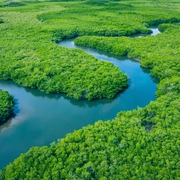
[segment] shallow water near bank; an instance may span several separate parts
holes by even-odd
[[[65,137],[66,134],[78,129],[89,124],[93,124],[98,120],[103,120],[113,119],[119,111],[130,110],[146,106],[150,101],[155,100],[156,80],[151,78],[148,70],[141,68],[139,63],[128,59],[124,57],[120,57],[86,48],[82,48],[100,59],[106,60],[111,62],[118,67],[129,76],[129,87],[113,99],[107,99],[91,101],[78,101],[68,98],[62,94],[52,94],[48,95],[32,89],[20,87],[20,86],[11,81],[0,81],[0,89],[6,90],[15,97],[15,112],[16,116],[2,125],[0,127],[0,169],[1,169],[16,158],[22,153],[26,152],[30,147],[48,145],[59,138]],[[72,40],[62,41],[61,45],[76,48]]]

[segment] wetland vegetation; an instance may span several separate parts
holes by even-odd
[[[85,98],[90,100],[100,98],[112,98],[127,85],[127,76],[114,65],[105,61],[100,61],[79,49],[69,49],[65,47],[59,47],[56,43],[68,38],[77,37],[75,44],[90,47],[119,55],[126,55],[131,58],[139,59],[142,67],[149,68],[152,76],[159,78],[160,82],[157,86],[156,101],[150,102],[146,107],[124,112],[119,112],[115,118],[106,122],[98,121],[93,125],[89,125],[71,133],[48,146],[38,147],[33,147],[0,171],[0,179],[102,179],[164,179],[180,179],[180,165],[179,161],[180,147],[180,77],[180,2],[176,0],[160,0],[156,1],[150,0],[127,0],[115,1],[105,0],[101,1],[95,0],[67,1],[63,0],[55,1],[29,1],[9,2],[0,0],[0,52],[0,79],[13,81],[23,86],[34,88],[47,93],[58,93],[62,92],[75,99]],[[155,36],[135,37],[127,37],[138,33],[151,34],[149,26],[157,25],[162,33]]]
[[[6,91],[4,91],[0,90],[0,103],[1,101],[0,106],[0,124],[9,118],[13,115],[14,105],[14,100],[12,96]]]

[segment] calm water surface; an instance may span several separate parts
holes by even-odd
[[[48,145],[59,138],[65,137],[66,134],[78,129],[89,124],[92,124],[98,120],[103,120],[113,119],[119,111],[135,109],[138,107],[143,107],[153,100],[155,100],[156,82],[151,77],[148,71],[141,68],[139,63],[134,61],[128,60],[127,58],[114,56],[106,53],[100,52],[87,48],[83,48],[84,50],[100,59],[104,59],[113,63],[129,76],[129,87],[122,93],[112,99],[97,100],[89,102],[85,100],[81,101],[77,101],[66,97],[65,95],[59,94],[53,94],[49,95],[39,92],[40,91],[21,87],[13,82],[11,81],[0,81],[0,89],[6,90],[15,97],[15,112],[16,116],[4,124],[0,126],[0,169],[1,169],[16,158],[22,153],[26,152],[30,147]],[[60,45],[76,48],[72,40],[63,41]]]

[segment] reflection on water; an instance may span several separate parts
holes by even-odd
[[[5,121],[0,123],[0,133],[2,129],[5,128],[9,127],[12,121],[12,119],[11,119],[7,121]]]
[[[48,145],[53,141],[66,135],[66,134],[89,124],[93,124],[98,120],[104,120],[113,119],[119,111],[135,109],[138,107],[143,107],[151,101],[155,99],[156,84],[153,82],[148,70],[141,68],[139,63],[135,61],[129,60],[125,57],[114,56],[107,53],[101,52],[86,48],[82,48],[84,50],[100,59],[106,60],[113,63],[129,76],[129,84],[128,88],[114,98],[112,99],[106,99],[90,101],[85,100],[79,101],[66,97],[64,94],[45,94],[35,89],[24,88],[11,81],[0,81],[0,89],[6,90],[15,97],[15,112],[16,116],[2,125],[0,128],[0,169],[12,161],[22,153],[26,152],[30,147]],[[70,47],[75,46],[73,41],[63,41],[60,45],[65,45]]]

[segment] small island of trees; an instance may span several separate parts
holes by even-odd
[[[13,115],[14,105],[14,100],[12,96],[6,91],[4,91],[0,90],[0,124],[11,117]]]

